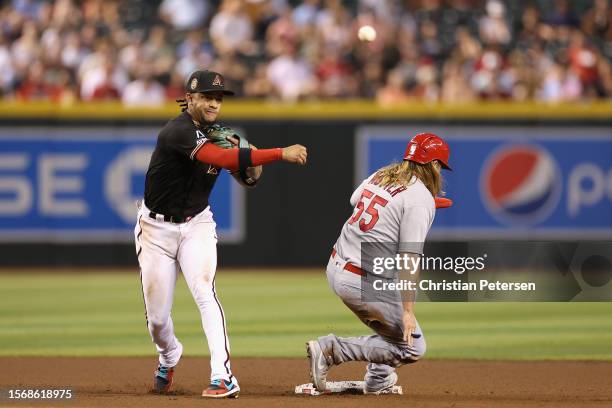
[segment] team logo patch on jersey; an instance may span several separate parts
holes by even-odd
[[[190,89],[195,90],[197,88],[198,82],[197,78],[193,78],[190,84]]]
[[[212,83],[213,86],[223,86],[223,82],[220,76],[218,75],[216,75]]]
[[[207,174],[216,175],[218,174],[218,171],[219,169],[211,165],[210,164],[208,171],[207,169]]]
[[[481,193],[485,205],[494,216],[505,223],[524,225],[532,225],[548,217],[558,204],[561,192],[560,171],[557,164],[550,154],[541,148],[531,145],[520,145],[516,146],[504,146],[493,153],[486,162],[482,172],[480,185]]]

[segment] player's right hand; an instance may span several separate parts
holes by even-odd
[[[300,165],[305,165],[307,160],[307,148],[301,145],[297,144],[282,149],[282,160],[292,163],[296,163]]]

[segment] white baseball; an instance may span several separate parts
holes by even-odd
[[[364,25],[359,28],[358,32],[358,36],[359,40],[366,42],[371,42],[375,40],[377,35],[376,31],[372,26],[368,25]]]

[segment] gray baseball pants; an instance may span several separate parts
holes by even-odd
[[[413,341],[412,347],[405,342],[402,318],[403,314],[403,308],[401,302],[362,302],[361,276],[344,270],[345,262],[337,255],[330,258],[326,271],[329,285],[351,311],[365,324],[377,334],[366,336],[343,338],[332,334],[318,338],[320,346],[330,362],[336,365],[349,361],[369,361],[365,378],[366,390],[371,392],[380,390],[389,386],[392,380],[392,375],[396,367],[416,362],[426,352],[426,343],[420,327],[417,322],[416,331],[412,333]]]

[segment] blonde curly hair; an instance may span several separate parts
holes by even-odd
[[[443,195],[442,186],[443,188],[443,180],[440,171],[440,166],[435,166],[434,161],[424,164],[422,164],[407,160],[397,163],[393,163],[378,170],[373,177],[373,182],[383,188],[394,186],[402,186],[407,187],[414,183],[413,177],[419,178],[434,197]]]

